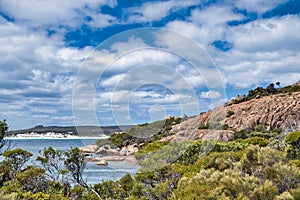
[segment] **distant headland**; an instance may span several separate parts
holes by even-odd
[[[31,128],[27,129],[8,131],[7,136],[13,137],[19,136],[23,136],[25,135],[29,137],[31,136],[33,137],[39,135],[48,135],[64,137],[73,136],[89,137],[98,136],[109,135],[115,132],[120,132],[126,130],[131,127],[133,127],[131,125],[111,126],[48,126],[38,125]]]

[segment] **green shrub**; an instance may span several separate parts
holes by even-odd
[[[266,129],[266,125],[262,124],[259,124],[255,126],[254,129],[255,132],[259,132],[266,133],[267,132]]]
[[[286,136],[285,141],[288,145],[289,144],[294,145],[298,147],[300,144],[300,132],[294,132],[290,133],[290,134]]]
[[[115,133],[111,135],[109,139],[110,142],[114,145],[120,148],[127,145],[127,141],[133,138],[132,137],[132,136],[126,133]]]
[[[287,86],[283,88],[279,89],[280,94],[281,93],[285,93],[298,92],[300,91],[300,86],[299,85],[293,86],[289,85],[291,86]]]
[[[199,157],[201,151],[202,145],[203,144],[202,141],[198,140],[196,141],[195,141],[191,144],[188,147],[184,152],[185,153],[181,154],[177,161],[177,163],[183,164],[187,165],[195,163]]]
[[[163,168],[175,162],[178,158],[188,147],[189,146],[185,143],[177,143],[169,142],[171,143],[163,142],[155,142],[148,145],[150,146],[147,145],[145,149],[140,149],[135,155],[135,156],[138,161],[138,162],[142,167],[140,170],[144,172],[151,171],[158,169]]]
[[[300,186],[297,187],[297,188],[291,191],[292,195],[294,200],[296,200],[300,199]]]
[[[228,142],[219,142],[215,143],[214,147],[212,149],[213,152],[222,152],[237,151],[245,149],[248,146],[247,143],[243,142],[235,141],[230,141]]]
[[[277,194],[277,189],[272,182],[267,180],[261,183],[260,183],[259,179],[253,176],[242,176],[239,170],[227,169],[223,171],[219,171],[211,168],[212,169],[202,170],[194,176],[190,178],[183,177],[180,180],[177,188],[172,195],[171,199],[201,199],[205,200],[212,199],[253,199],[257,200],[262,199],[266,199],[270,200],[274,199]]]
[[[253,131],[255,132],[250,132],[252,133],[247,134],[247,138],[255,137],[259,137],[263,138],[268,139],[274,136],[273,135],[273,134],[263,132],[259,132]]]
[[[131,191],[134,185],[134,181],[130,174],[127,173],[127,174],[120,179],[119,182],[124,191],[129,192]]]
[[[245,130],[242,130],[238,132],[234,132],[233,139],[235,140],[239,139],[243,139],[247,138],[247,135]]]
[[[208,124],[200,123],[198,127],[199,130],[204,129],[208,129],[209,127],[209,122]]]
[[[297,167],[300,168],[300,160],[299,159],[295,159],[293,160],[289,160],[288,163],[289,164]]]
[[[166,142],[156,141],[155,142],[149,143],[145,146],[144,146],[138,150],[138,153],[137,151],[136,156],[138,156],[142,154],[145,154],[150,153],[156,151],[160,149],[169,143],[170,142]]]
[[[232,111],[228,110],[226,116],[226,117],[230,117],[235,114],[234,111]]]
[[[105,181],[101,183],[97,184],[94,185],[94,188],[100,196],[104,199],[124,199],[128,197],[129,195],[130,194],[126,192],[121,188],[120,184],[111,180],[107,181]]]
[[[276,185],[280,193],[285,192],[283,191],[288,191],[297,187],[298,185],[299,187],[300,179],[300,171],[298,167],[291,165],[280,163],[275,163],[273,166],[268,169],[269,173],[267,173],[272,175],[266,178],[273,181]]]
[[[267,146],[269,144],[269,140],[265,139],[266,138],[256,137],[252,137],[247,139],[246,138],[245,143],[255,145],[259,145],[257,146],[263,147]]]
[[[283,193],[277,196],[276,196],[275,200],[294,200],[298,198],[293,198],[293,197],[290,192],[283,192]],[[300,199],[299,197],[298,199]]]
[[[291,114],[292,115],[296,115],[298,113],[296,111],[292,111]]]
[[[140,172],[135,175],[135,184],[133,188],[132,193],[136,200],[137,199],[141,199],[142,196],[146,199],[167,199],[171,194],[173,190],[177,187],[177,183],[179,179],[182,176],[176,172],[172,171],[172,168],[169,166],[167,166],[162,168],[151,171],[140,173]]]
[[[288,135],[287,135],[285,139],[285,143],[288,144],[287,151],[289,159],[290,158],[295,159],[295,158],[299,159],[300,155],[300,132],[293,132]]]
[[[278,191],[277,187],[273,184],[274,183],[268,180],[265,180],[262,184],[254,189],[254,193],[252,198],[250,199],[257,200],[262,200],[260,199],[269,200],[274,200],[274,199],[278,193]]]

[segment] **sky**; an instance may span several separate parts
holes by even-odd
[[[165,1],[143,0],[72,0],[28,0],[24,1],[8,0],[0,0],[0,119],[6,119],[11,130],[27,128],[42,124],[63,126],[76,125],[112,125],[144,123],[164,118],[169,115],[181,116],[185,114],[192,116],[222,104],[238,94],[246,94],[249,89],[279,81],[284,86],[297,82],[300,78],[300,0],[270,0],[266,1],[250,0],[178,0]]]

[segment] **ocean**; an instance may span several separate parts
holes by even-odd
[[[32,159],[28,161],[27,165],[33,165],[38,164],[34,159],[41,154],[38,152],[43,150],[43,149],[51,146],[55,149],[66,150],[70,149],[72,147],[80,147],[95,143],[95,141],[102,138],[71,138],[73,139],[65,138],[9,138],[8,140],[10,141],[13,148],[21,148],[26,150],[32,153],[33,155]],[[114,181],[118,180],[126,174],[128,173],[133,175],[139,170],[139,166],[130,163],[125,161],[116,161],[112,162],[108,162],[108,166],[99,166],[95,164],[97,163],[92,162],[88,162],[86,168],[84,172],[84,177],[89,184],[95,184],[107,180],[114,180]]]

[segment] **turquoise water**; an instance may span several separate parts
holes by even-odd
[[[58,148],[62,150],[67,150],[73,147],[80,147],[91,144],[95,143],[96,138],[88,138],[90,139],[83,138],[73,139],[57,138],[53,139],[49,138],[45,139],[39,138],[31,139],[33,138],[27,138],[25,139],[9,139],[14,149],[15,148],[22,148],[33,153],[33,158],[26,164],[37,164],[34,159],[39,155],[39,151],[40,151],[47,147],[51,146],[56,149]],[[124,176],[127,173],[134,175],[139,168],[139,166],[123,161],[119,161],[115,162],[108,162],[108,166],[99,166],[91,162],[87,163],[87,167],[84,173],[85,178],[89,184],[93,184],[98,183],[104,180],[117,180]]]

